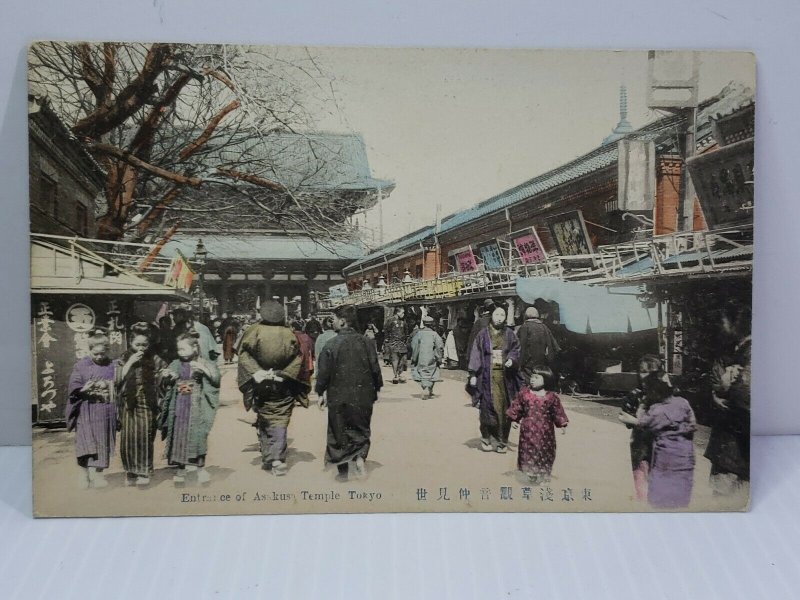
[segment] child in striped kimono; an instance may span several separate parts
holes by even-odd
[[[156,354],[152,331],[148,323],[140,322],[131,326],[130,347],[117,361],[116,386],[120,432],[120,455],[125,472],[127,485],[148,486],[154,465],[153,450],[159,412],[159,389],[162,381],[172,381],[172,372],[167,369],[167,364]]]

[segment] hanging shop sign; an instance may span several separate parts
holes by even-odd
[[[468,273],[477,271],[478,267],[477,260],[471,246],[467,246],[449,252],[448,254],[452,261],[452,263],[458,273]]]
[[[581,210],[570,211],[547,219],[547,223],[560,255],[565,256],[571,256],[589,254],[593,254],[593,248]]]
[[[506,266],[506,261],[496,239],[478,245],[478,253],[484,265],[487,270],[499,270]]]
[[[723,147],[718,150],[687,159],[687,165],[699,199],[707,225],[711,229],[748,224],[752,224],[754,208],[753,170],[754,160],[754,140],[752,137]]]
[[[331,299],[338,298],[343,298],[347,296],[349,292],[348,288],[346,283],[342,283],[329,287],[329,296]]]
[[[531,264],[540,262],[546,259],[547,255],[536,231],[534,227],[517,232],[511,234],[511,240],[514,248],[522,264]]]

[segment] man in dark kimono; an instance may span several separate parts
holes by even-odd
[[[253,325],[245,332],[240,343],[237,383],[247,410],[253,409],[257,414],[256,424],[262,457],[262,468],[270,470],[276,475],[284,475],[289,471],[286,463],[287,445],[287,432],[296,398],[308,389],[308,383],[301,380],[302,358],[297,338],[285,324],[284,308],[274,300],[261,304],[261,322]]]
[[[356,477],[363,478],[366,474],[365,463],[370,447],[370,429],[373,406],[383,382],[374,342],[356,331],[357,315],[355,307],[345,307],[338,312],[335,324],[338,334],[325,345],[318,357],[318,369],[315,392],[320,396],[327,394],[328,417],[326,463],[336,465],[338,470],[337,481],[347,481],[349,474],[349,464],[353,464]]]
[[[506,412],[512,400],[521,387],[522,381],[518,371],[519,361],[519,342],[512,329],[506,326],[506,310],[502,307],[496,307],[492,314],[490,324],[479,332],[471,349],[469,365],[470,378],[467,389],[472,397],[473,406],[479,408],[480,416],[481,450],[488,452],[495,451],[499,453],[507,453],[507,446],[511,425],[511,421]]]
[[[560,348],[549,328],[539,317],[539,311],[534,307],[528,307],[525,312],[525,322],[520,328],[517,334],[520,344],[520,369],[525,381],[529,380],[534,368],[539,365],[551,366]]]

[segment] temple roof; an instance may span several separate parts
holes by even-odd
[[[172,237],[161,251],[161,256],[174,257],[179,250],[186,258],[191,258],[201,236],[208,253],[207,261],[315,261],[352,260],[363,256],[365,249],[359,242],[328,242],[322,244],[307,236],[269,235],[250,233],[236,233],[198,236],[185,233],[179,233]]]

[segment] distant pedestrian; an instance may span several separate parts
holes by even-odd
[[[442,380],[439,368],[443,360],[444,344],[441,337],[431,328],[433,318],[426,315],[422,320],[420,327],[412,339],[411,346],[411,355],[412,375],[415,381],[419,382],[423,391],[423,397],[432,398],[435,383]]]
[[[696,424],[694,412],[685,398],[675,396],[668,375],[662,370],[648,372],[641,382],[647,408],[641,408],[635,418],[623,412],[618,416],[622,422],[645,429],[653,435],[652,456],[650,464],[647,495],[650,507],[667,509],[684,508],[689,505],[692,490],[695,461],[693,440]]]
[[[336,337],[337,333],[334,329],[334,319],[331,317],[326,317],[322,322],[323,332],[316,338],[314,352],[315,360],[315,365],[318,364],[320,354],[325,345],[332,339]],[[315,366],[315,371],[318,371],[318,366]]]
[[[529,477],[530,482],[536,485],[549,482],[556,455],[555,427],[560,427],[564,431],[569,421],[558,396],[554,391],[548,391],[547,386],[552,390],[553,373],[547,366],[537,366],[532,369],[528,384],[521,389],[514,398],[507,414],[512,421],[520,423],[520,430],[518,452],[518,469]]]
[[[317,318],[313,314],[305,324],[304,328],[304,332],[315,342],[318,337],[322,332],[323,328],[321,324]]]
[[[393,315],[386,323],[384,327],[384,349],[389,353],[393,374],[392,384],[396,384],[406,381],[401,377],[405,368],[407,348],[408,342],[404,319],[405,315],[405,311],[403,307],[396,307]]]
[[[335,338],[325,344],[318,358],[318,369],[315,392],[321,397],[325,396],[328,409],[327,441],[325,463],[337,465],[337,480],[344,481],[348,479],[351,464],[357,478],[363,478],[367,475],[365,463],[371,446],[371,423],[373,407],[383,383],[382,376],[374,343],[356,331],[357,315],[355,308],[346,307],[337,312],[335,326],[338,332]]]
[[[367,338],[374,341],[376,345],[376,350],[378,346],[377,339],[378,333],[379,331],[376,325],[371,321],[367,325],[364,334]]]
[[[548,327],[540,318],[539,312],[536,308],[531,306],[525,310],[525,321],[517,333],[520,344],[520,370],[524,378],[529,379],[535,366],[549,366],[554,362],[557,355],[560,351],[559,345]]]
[[[109,485],[103,474],[108,467],[114,452],[116,438],[117,416],[115,397],[115,366],[109,355],[109,339],[103,331],[96,331],[88,339],[88,355],[81,359],[75,364],[68,383],[66,413],[67,431],[75,431],[75,448],[78,465],[82,468],[80,486],[84,488],[103,488]]]
[[[239,324],[233,317],[223,313],[223,318],[218,329],[218,334],[221,340],[223,357],[225,364],[232,364],[236,346],[236,341],[238,337]]]
[[[304,323],[302,320],[296,320],[292,322],[292,330],[298,342],[301,356],[301,368],[297,378],[303,385],[298,387],[296,398],[299,404],[307,409],[309,405],[308,393],[311,387],[311,381],[314,371],[314,342],[310,336],[303,331]]]
[[[459,357],[455,337],[454,330],[449,330],[446,335],[444,345],[444,367],[448,369],[454,369],[458,367],[459,363]]]
[[[196,472],[198,483],[210,482],[210,473],[205,469],[209,435],[214,422],[219,401],[220,374],[216,364],[202,357],[197,332],[180,334],[177,341],[178,358],[169,365],[172,383],[163,405],[160,425],[165,445],[165,454],[169,464],[178,468],[172,480],[177,484],[184,484],[187,472]]]
[[[471,348],[469,344],[470,326],[464,317],[457,317],[456,326],[453,331],[453,335],[458,361],[458,368],[462,370],[466,371],[468,367],[469,355]]]

